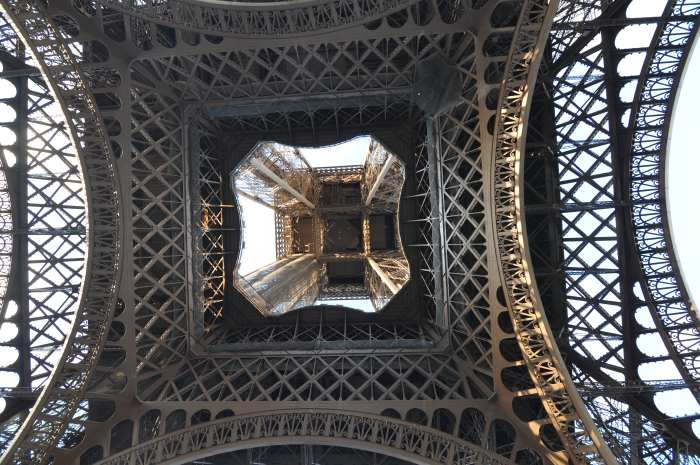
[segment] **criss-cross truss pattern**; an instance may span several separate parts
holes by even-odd
[[[415,453],[424,463],[464,465],[474,464],[499,465],[508,463],[497,454],[479,448],[440,432],[428,430],[407,422],[392,422],[383,417],[369,415],[357,416],[330,411],[314,410],[310,411],[282,411],[266,415],[241,416],[193,428],[183,433],[176,433],[145,444],[101,462],[106,465],[165,463],[181,455],[190,454],[190,460],[195,459],[199,450],[229,444],[237,444],[236,448],[246,448],[245,443],[268,437],[291,437],[301,441],[305,439],[320,444],[348,445],[378,451],[387,450],[392,454],[408,458]],[[186,449],[181,446],[187,444]]]
[[[106,6],[157,22],[207,33],[233,33],[238,35],[296,34],[320,30],[324,31],[335,28],[345,27],[354,23],[380,17],[405,8],[417,0],[362,0],[358,1],[342,0],[324,0],[320,2],[301,2],[299,6],[275,2],[264,5],[246,5],[246,2],[234,2],[225,6],[195,4],[185,1],[148,1],[136,6],[120,0],[109,0],[104,2]],[[450,10],[449,2],[445,2],[445,10]]]
[[[24,325],[23,331],[28,337],[25,347],[18,339],[10,342],[23,352],[15,367],[20,374],[19,385],[26,387],[40,387],[50,375],[58,356],[74,312],[82,279],[85,235],[84,201],[80,175],[76,157],[62,123],[61,109],[53,101],[42,81],[19,67],[16,78],[4,80],[13,95],[5,101],[18,111],[13,119],[3,126],[13,131],[14,143],[4,145],[3,198],[3,217],[5,234],[10,234],[15,223],[23,232],[15,242],[16,255],[22,256],[23,270],[16,265],[17,272],[11,282],[5,282],[3,294],[9,299],[4,307],[2,320],[15,326]],[[10,278],[10,261],[13,239],[10,235],[3,242],[4,259],[3,272],[6,281]],[[11,74],[21,62],[12,58],[18,50],[5,50],[7,57],[4,66]],[[17,204],[14,220],[10,208],[12,203]]]
[[[636,237],[646,237],[654,228],[642,226],[637,234],[629,226],[628,214],[637,224],[642,216],[657,225],[660,220],[650,213],[661,211],[659,191],[648,174],[658,173],[652,165],[662,159],[658,152],[646,156],[628,129],[639,118],[644,122],[652,108],[672,109],[663,103],[675,90],[694,29],[697,6],[692,2],[661,2],[654,6],[637,2],[583,5],[577,2],[562,2],[559,14],[575,18],[574,25],[556,17],[551,35],[552,55],[540,72],[552,75],[551,97],[541,97],[539,103],[554,109],[549,115],[541,111],[531,128],[525,179],[532,252],[540,289],[547,306],[566,314],[552,320],[564,338],[559,344],[569,362],[575,386],[598,385],[596,393],[584,391],[583,398],[604,438],[620,461],[658,463],[695,459],[684,454],[696,444],[687,422],[669,421],[653,401],[661,389],[680,389],[674,380],[665,387],[657,385],[658,376],[674,377],[672,350],[650,347],[642,338],[659,335],[663,339],[673,334],[661,325],[654,325],[654,312],[664,310],[664,305],[647,306],[654,299],[644,299],[638,284],[647,282],[642,271],[652,249],[636,254]],[[668,134],[668,124],[654,127],[658,138]],[[665,89],[651,96],[652,89],[643,76]],[[686,334],[693,334],[693,323],[685,325]],[[630,200],[636,205],[631,212],[625,209]],[[575,24],[591,24],[590,28],[575,28]],[[666,249],[654,248],[654,253],[667,254]],[[685,371],[683,363],[675,362],[681,373]],[[563,283],[555,270],[564,271]],[[692,347],[693,336],[683,337]],[[655,53],[654,42],[664,45]],[[655,100],[642,104],[646,95]],[[657,229],[657,238],[665,234]],[[653,386],[638,390],[639,385]]]
[[[6,404],[0,415],[1,465],[212,463],[287,454],[311,463],[348,459],[341,449],[385,463],[538,465],[571,463],[671,465],[699,463],[700,442],[691,428],[698,415],[672,418],[659,401],[659,393],[697,392],[697,325],[671,249],[664,201],[664,166],[673,99],[697,28],[698,0],[303,0],[299,2],[232,2],[84,0],[54,3],[2,0],[0,93],[10,81],[16,92],[4,99],[16,117],[0,116],[0,125],[17,136],[10,144],[1,133],[4,183],[0,182],[0,238],[12,232],[12,247],[0,252],[12,266],[0,268],[0,282],[6,278],[0,330],[2,350],[19,356],[1,375],[17,377],[16,387],[0,386]],[[258,311],[233,284],[243,226],[229,175],[261,140],[302,147],[331,145],[359,135],[376,138],[364,167],[304,168],[311,177],[364,184],[363,197],[374,209],[397,213],[395,240],[406,256],[371,249],[371,219],[357,220],[364,237],[357,254],[373,253],[366,279],[371,292],[340,284],[321,289],[299,279],[293,292],[302,305],[321,297],[371,297],[377,312],[298,308],[273,317]],[[267,168],[278,178],[268,185],[250,183],[245,193],[254,198],[316,205],[322,193],[301,182],[277,196],[283,177],[300,167]],[[292,217],[275,215],[275,259],[286,260],[297,245]],[[327,232],[315,221],[313,243],[325,244]],[[16,334],[5,341],[6,328],[16,328]]]
[[[55,331],[53,342],[43,342],[53,348],[63,342],[63,349],[55,362],[43,391],[5,452],[3,460],[26,461],[45,461],[65,430],[97,365],[110,313],[114,305],[115,277],[118,245],[115,228],[118,224],[116,217],[116,189],[111,181],[114,175],[101,121],[92,93],[86,89],[83,75],[78,70],[71,53],[65,46],[59,34],[43,15],[26,4],[5,5],[5,14],[14,24],[15,30],[25,34],[22,40],[42,70],[43,76],[52,76],[49,82],[62,114],[66,117],[73,146],[78,148],[84,175],[95,174],[95,183],[91,185],[87,202],[93,216],[89,217],[88,254],[78,307],[73,318],[73,324],[65,330],[65,335]],[[47,205],[57,205],[54,215],[62,210],[73,211],[74,223],[67,214],[58,231],[64,228],[80,228],[83,208],[79,197],[80,185],[70,187],[70,176],[76,176],[76,168],[67,161],[38,168],[43,176],[36,176],[42,181],[35,181],[40,193],[31,191],[36,202],[47,201],[45,195],[54,190],[55,195]],[[72,260],[80,262],[72,272],[43,270],[47,275],[41,279],[66,277],[74,282],[82,264],[82,257],[69,251],[79,247],[81,239],[64,239],[70,246],[61,246],[61,237],[57,235],[52,257],[44,257],[45,262],[55,266],[55,258],[62,248],[68,259],[64,266],[68,268]],[[47,101],[43,111],[36,116],[35,134],[55,130],[49,119],[52,115],[46,111]],[[41,152],[47,146],[38,144],[26,148],[40,161],[55,155],[52,150]],[[63,154],[68,144],[58,138],[48,139],[58,145],[57,161],[66,160]],[[49,238],[54,227],[54,217],[40,224]],[[50,315],[58,302],[49,299],[45,312]],[[58,281],[66,295],[73,285]],[[50,293],[54,283],[46,282],[49,286],[46,292]],[[45,204],[36,207],[35,212],[46,208]],[[61,172],[60,165],[69,170],[67,174]],[[46,239],[36,240],[37,245],[45,243]],[[38,43],[29,42],[29,36]],[[75,394],[66,397],[67,391]],[[53,318],[44,318],[52,323]]]

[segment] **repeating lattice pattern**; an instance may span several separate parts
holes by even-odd
[[[483,464],[506,465],[508,461],[493,453],[435,430],[376,416],[316,410],[283,412],[236,417],[203,425],[162,437],[100,462],[99,465],[125,465],[130,464],[147,465],[172,460],[187,453],[195,457],[197,452],[214,446],[235,443],[242,447],[246,441],[252,442],[263,438],[286,437],[327,442],[332,440],[334,445],[363,448],[370,444],[392,453],[396,449],[410,456],[420,457],[420,461],[438,464],[470,465]]]
[[[415,37],[392,37],[376,39],[288,46],[143,60],[140,64],[160,81],[168,83],[187,101],[223,101],[227,103],[213,106],[211,112],[220,116],[245,120],[285,118],[306,118],[315,111],[325,114],[340,111],[348,115],[343,121],[355,112],[370,111],[371,107],[383,107],[385,112],[407,98],[413,82],[416,63],[438,52],[452,57],[471,36],[463,33],[449,34],[433,34]],[[308,95],[320,95],[302,107],[286,106],[287,100],[278,98]],[[314,100],[322,101],[337,100],[333,105],[312,104]],[[259,110],[246,110],[252,102]],[[266,129],[276,127],[269,122]],[[266,102],[275,102],[268,109]]]
[[[18,354],[14,362],[1,364],[10,372],[17,374],[16,388],[8,389],[13,385],[12,376],[4,378],[8,393],[27,391],[41,387],[50,375],[58,359],[73,316],[84,271],[85,237],[84,194],[77,160],[64,125],[60,108],[53,100],[41,78],[20,73],[17,77],[1,81],[14,91],[4,102],[16,110],[13,116],[7,115],[2,125],[12,131],[14,141],[4,140],[0,217],[2,221],[1,269],[3,302],[0,318],[5,334],[14,327],[14,335],[4,339],[2,345],[15,348]],[[12,73],[20,60],[15,54],[25,53],[15,48],[17,36],[2,17],[3,45],[7,54],[4,68]],[[13,243],[17,259],[10,278]],[[13,228],[23,232],[13,241]],[[9,398],[10,410],[16,402]]]
[[[215,152],[215,134],[211,129],[213,124],[207,120],[196,119],[191,123],[198,129],[189,133],[191,157],[190,165],[193,173],[192,189],[196,194],[191,196],[193,221],[198,227],[192,228],[194,251],[191,260],[194,280],[193,291],[193,311],[195,320],[203,319],[205,327],[221,316],[223,310],[225,286],[224,249],[224,209],[231,206],[225,206],[222,197],[222,184],[227,181],[223,178],[219,160]]]
[[[483,189],[480,127],[480,112],[476,92],[476,65],[474,59],[475,49],[466,45],[454,59],[462,79],[462,94],[458,104],[446,114],[435,118],[432,127],[428,127],[429,137],[434,137],[431,149],[437,152],[426,156],[436,158],[428,161],[428,165],[434,163],[439,167],[436,180],[442,187],[437,202],[441,225],[442,260],[444,264],[444,273],[441,279],[442,295],[436,296],[439,308],[444,305],[453,349],[462,359],[470,361],[481,383],[490,391],[493,382],[490,327],[491,318],[488,299],[488,276],[486,259],[485,204]]]
[[[154,401],[395,400],[465,399],[472,395],[464,385],[464,365],[473,368],[486,388],[494,382],[491,327],[495,320],[489,305],[485,231],[488,202],[484,197],[482,142],[489,139],[483,102],[477,102],[476,52],[469,34],[430,35],[346,41],[329,44],[272,48],[147,59],[134,64],[131,113],[133,228],[137,368],[138,396]],[[189,224],[200,223],[202,231],[195,242],[218,280],[200,286],[201,294],[194,295],[214,316],[220,312],[223,280],[220,256],[212,251],[220,250],[221,180],[216,178],[209,132],[200,143],[201,164],[194,171],[185,157],[193,141],[181,129],[196,119],[182,120],[177,95],[186,95],[186,102],[204,99],[232,101],[230,108],[207,109],[208,114],[236,132],[279,129],[360,127],[414,118],[416,111],[408,98],[416,63],[436,51],[443,51],[459,69],[464,83],[462,99],[449,113],[428,121],[426,140],[418,140],[417,174],[423,223],[420,229],[422,263],[441,265],[436,271],[422,270],[430,305],[439,307],[432,320],[450,330],[453,348],[460,359],[426,353],[355,355],[197,357],[187,353],[187,309],[193,306],[187,291]],[[566,243],[568,282],[572,293],[589,290],[590,277],[605,279],[601,296],[572,297],[569,316],[577,353],[597,354],[601,343],[605,348],[604,369],[617,376],[627,355],[617,341],[621,329],[614,324],[620,294],[615,273],[609,274],[608,266],[619,266],[617,246],[596,247],[615,228],[611,201],[602,194],[590,208],[602,228],[576,245]],[[575,130],[557,140],[565,153],[569,144],[585,151],[561,156],[565,202],[564,212],[567,234],[579,234],[586,222],[575,217],[589,206],[586,196],[590,189],[609,190],[614,161],[595,135],[581,143]],[[396,342],[424,338],[421,328],[411,326],[372,324],[342,328],[329,326],[256,328],[210,334],[211,339],[231,343],[331,342],[339,340]],[[593,68],[589,75],[555,98],[559,118],[558,135],[576,126],[610,138],[601,102],[607,102],[607,91],[597,78],[611,69],[602,50],[593,43],[580,54],[579,69]],[[600,5],[580,1],[563,2],[558,14],[562,21],[551,37],[558,70],[555,80],[576,80],[567,63],[571,51],[594,40],[586,27],[566,26],[607,14]],[[145,21],[101,9],[100,20],[105,32],[123,23],[137,45],[147,47],[149,41],[182,40],[185,35]],[[604,413],[595,417],[609,440],[624,442],[636,410],[606,398],[586,403]],[[512,457],[514,446],[501,437],[512,429],[498,423],[482,441],[492,449]],[[333,95],[334,103],[321,100],[301,110],[293,101],[311,93]],[[651,442],[643,455],[648,458],[656,452],[660,464],[671,456],[660,452],[662,442]],[[651,438],[659,426],[642,416],[642,437]],[[443,19],[459,16],[439,2],[431,4]],[[187,189],[201,193],[202,205],[187,205]],[[198,447],[213,438],[199,431],[190,442]],[[590,444],[583,438],[576,453],[590,454]],[[581,321],[581,309],[592,309],[590,321]],[[96,6],[87,2],[79,6],[92,15]],[[603,311],[613,312],[604,324],[597,321]],[[581,111],[581,102],[592,95],[592,104]],[[199,183],[185,184],[188,168],[191,181],[199,175]],[[600,161],[586,162],[587,156],[602,155]],[[504,52],[496,47],[487,52],[491,57]],[[432,246],[434,242],[447,244],[443,252]],[[261,110],[253,110],[252,101],[262,101]],[[519,450],[516,461],[529,464]],[[430,198],[431,186],[442,195]],[[128,435],[115,433],[113,443]],[[522,33],[530,40],[535,28]],[[522,80],[515,79],[507,85],[518,86]],[[265,99],[280,107],[273,111]],[[525,60],[525,49],[515,51]],[[474,435],[485,429],[474,427]]]
[[[532,1],[526,4],[519,19],[503,81],[499,103],[501,110],[496,122],[495,137],[495,198],[497,243],[510,314],[516,336],[535,387],[563,445],[569,453],[569,459],[578,464],[613,464],[617,461],[606,444],[600,438],[598,432],[570,378],[544,313],[529,264],[531,260],[523,238],[524,215],[519,197],[518,173],[521,168],[521,153],[525,144],[521,130],[525,122],[526,110],[532,98],[531,89],[537,74],[537,63],[532,50],[544,43],[546,36],[541,29],[553,17],[554,9],[543,2]]]
[[[621,323],[618,316],[622,310],[620,283],[619,248],[611,224],[615,223],[612,146],[606,99],[609,93],[605,79],[606,64],[599,35],[593,44],[573,63],[559,71],[556,77],[554,103],[558,151],[560,199],[563,205],[562,224],[568,317],[568,337],[571,348],[597,360],[609,372],[622,372],[624,365],[624,355]]]
[[[225,343],[238,343],[249,347],[256,343],[272,343],[299,342],[318,343],[338,341],[363,341],[367,344],[378,341],[426,340],[428,337],[420,325],[407,323],[349,323],[341,326],[327,325],[320,321],[317,325],[281,325],[258,327],[243,327],[220,333],[217,339],[213,337],[207,340],[212,344]]]
[[[136,344],[138,361],[137,370],[141,378],[147,380],[151,376],[162,376],[162,368],[183,360],[187,351],[187,295],[186,222],[188,205],[185,199],[183,128],[177,103],[155,89],[143,86],[132,88],[132,115],[134,122],[131,138],[132,144],[132,183],[134,243],[133,252],[134,257],[135,323],[137,331]]]
[[[48,93],[46,87],[32,80],[28,80],[27,149],[27,228],[33,232],[28,235],[28,270],[27,283],[29,290],[28,310],[29,316],[31,359],[31,386],[42,385],[50,375],[60,355],[65,337],[69,330],[78,302],[80,286],[84,275],[85,233],[85,214],[84,195],[78,161],[64,125],[61,110]]]
[[[210,5],[199,5],[180,0],[172,1],[163,1],[159,0],[133,4],[118,0],[103,0],[105,6],[146,19],[169,24],[178,27],[205,32],[237,35],[294,34],[345,27],[354,23],[369,21],[410,5],[417,0],[325,0],[314,5],[300,6],[271,2],[263,8],[257,5],[253,8],[243,2],[233,2],[225,7]]]
[[[231,107],[245,105],[246,99],[276,96],[284,98],[311,92],[336,93],[394,89],[410,86],[417,61],[439,50],[455,56],[461,65],[466,82],[463,108],[454,112],[461,122],[458,130],[456,120],[447,117],[444,124],[455,147],[447,159],[452,160],[451,181],[459,192],[455,200],[462,201],[468,195],[480,196],[480,168],[475,156],[479,145],[475,142],[463,149],[456,141],[460,134],[469,134],[478,122],[478,110],[474,92],[473,49],[470,35],[450,35],[311,45],[305,48],[295,46],[143,61],[135,65],[135,69],[173,83],[176,92],[190,99],[229,99]],[[167,236],[163,232],[153,231],[139,239],[135,250],[150,257],[137,272],[136,289],[143,289],[141,301],[137,306],[137,325],[144,334],[137,340],[143,359],[139,365],[143,381],[159,379],[157,366],[180,363],[185,342],[186,328],[181,309],[185,308],[184,273],[181,260],[185,236],[175,232]],[[180,229],[184,217],[180,207],[184,190],[177,180],[167,184],[162,173],[172,170],[173,179],[182,171],[181,136],[171,102],[152,89],[134,99],[132,113],[139,122],[133,137],[136,141],[135,172],[150,173],[135,181],[134,198],[142,198],[139,192],[153,189],[151,204],[137,203],[135,213],[138,222]],[[490,346],[487,336],[485,245],[479,247],[479,238],[483,239],[483,199],[473,201],[475,221],[479,222],[477,236],[452,233],[454,257],[469,256],[465,263],[458,265],[462,271],[453,288],[453,313],[463,319],[456,340],[471,350],[479,350],[481,361],[487,360]],[[474,307],[471,300],[482,303],[476,312],[483,323],[480,336],[462,343],[461,336],[473,332],[462,312]],[[345,119],[339,120],[321,110],[313,114],[314,123],[320,118],[333,119],[333,125],[353,124],[352,118],[370,108],[364,105],[361,109],[345,108]],[[245,115],[234,118],[222,118],[223,124],[246,124],[258,117]],[[389,118],[404,118],[399,114],[385,114],[394,104],[390,98],[379,109]],[[183,368],[194,381],[204,374],[183,364]],[[467,295],[474,288],[464,286],[465,282],[478,283],[476,299]],[[490,377],[490,365],[485,361],[481,368]],[[466,180],[461,177],[466,166],[472,169]],[[454,228],[462,228],[462,221],[454,217]],[[409,392],[422,392],[422,386],[413,386]],[[277,124],[289,125],[288,115]],[[167,199],[174,207],[168,211],[166,202],[160,199]],[[365,381],[371,383],[373,374],[367,373]],[[173,257],[166,267],[163,257]],[[145,82],[139,89],[149,89]],[[160,137],[148,136],[155,131]],[[471,263],[474,256],[478,257],[477,263]],[[277,337],[286,332],[277,330]],[[158,162],[146,162],[151,157]],[[141,169],[139,163],[149,163]],[[358,123],[372,124],[371,120]]]
[[[406,355],[395,354],[385,355],[358,354],[354,355],[320,356],[316,355],[297,356],[268,356],[213,358],[192,358],[180,365],[170,379],[161,380],[162,384],[152,384],[142,390],[142,398],[150,400],[193,401],[197,400],[272,401],[290,400],[297,401],[379,400],[458,399],[470,396],[459,373],[459,365],[449,356],[424,354]]]

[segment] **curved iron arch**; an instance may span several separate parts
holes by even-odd
[[[511,461],[494,453],[450,435],[431,428],[382,416],[335,410],[301,409],[297,410],[284,410],[232,417],[202,424],[168,434],[129,449],[99,462],[95,465],[115,465],[160,463],[166,465],[180,465],[192,460],[209,456],[219,453],[255,447],[289,444],[307,444],[311,441],[316,444],[342,446],[375,452],[409,461],[421,465],[513,465]]]
[[[136,17],[170,27],[185,28],[190,31],[212,34],[259,37],[263,36],[296,35],[344,28],[378,19],[409,7],[419,0],[305,0],[301,2],[241,2],[173,0],[164,1],[156,0],[140,6],[121,0],[97,0],[105,7]]]
[[[643,67],[632,110],[629,171],[630,175],[629,190],[631,208],[629,213],[637,256],[643,277],[643,290],[646,300],[656,309],[650,312],[672,360],[695,398],[700,402],[700,358],[697,348],[700,344],[700,319],[694,311],[680,272],[672,245],[665,193],[665,165],[672,112],[679,84],[691,46],[699,29],[700,3],[692,0],[676,0],[668,3],[663,13],[664,20],[659,22]]]
[[[0,148],[0,213],[9,213],[9,222],[2,218],[2,224],[0,236],[0,323],[4,322],[7,309],[8,301],[7,296],[8,284],[16,270],[17,266],[15,254],[17,253],[12,234],[17,221],[15,212],[16,198],[9,186],[6,172],[7,168],[7,163],[4,152]]]
[[[70,330],[66,336],[61,356],[38,399],[1,459],[0,464],[44,463],[68,425],[80,401],[99,359],[116,299],[116,275],[120,258],[119,237],[120,227],[118,189],[115,181],[111,150],[100,113],[87,83],[75,59],[53,24],[34,2],[8,1],[0,4],[0,8],[34,58],[63,113],[70,131],[71,140],[79,156],[84,178],[90,180],[85,186],[88,217],[85,277],[80,290],[79,306]]]

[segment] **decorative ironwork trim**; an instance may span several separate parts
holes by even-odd
[[[70,332],[66,336],[61,356],[43,390],[0,462],[2,464],[40,464],[46,461],[71,419],[80,401],[99,359],[116,297],[116,277],[120,255],[119,238],[118,193],[108,138],[97,105],[77,62],[56,28],[36,3],[18,0],[0,2],[0,8],[36,61],[46,82],[65,116],[72,142],[80,158],[84,179],[91,180],[84,185],[88,212],[86,271],[80,294],[80,302]]]
[[[311,410],[287,410],[232,417],[217,421],[202,424],[169,434],[127,450],[97,463],[97,465],[149,465],[155,463],[166,465],[176,465],[223,452],[270,445],[312,443],[363,449],[410,460],[423,465],[447,464],[452,465],[511,465],[511,461],[494,453],[437,430],[416,424],[381,416],[330,410],[315,409]]]
[[[525,135],[533,88],[548,33],[558,2],[542,0],[531,0],[523,5],[518,22],[502,83],[494,136],[494,207],[497,253],[500,261],[508,307],[518,341],[529,371],[545,409],[572,461],[578,464],[617,464],[617,460],[601,437],[571,379],[557,346],[540,300],[532,269],[525,228],[525,214],[522,195],[524,179],[522,170]]]

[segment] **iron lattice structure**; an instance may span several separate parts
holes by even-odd
[[[700,444],[691,427],[696,415],[672,418],[658,409],[655,393],[687,389],[699,400],[697,353],[699,323],[682,282],[671,244],[664,190],[668,134],[676,91],[697,29],[698,0],[559,0],[306,0],[296,3],[123,2],[119,0],[32,1],[3,0],[0,48],[2,102],[15,112],[2,122],[1,237],[2,349],[18,356],[2,367],[4,409],[0,415],[1,464],[188,463],[221,453],[241,461],[281,453],[312,463],[312,445],[323,448],[327,463],[345,463],[343,447],[385,463],[644,464],[698,463]],[[230,251],[238,250],[239,222],[226,173],[261,140],[308,146],[330,144],[369,133],[404,161],[406,181],[398,217],[411,275],[388,254],[376,265],[409,281],[411,299],[396,300],[384,311],[362,317],[346,312],[293,312],[273,322],[251,311],[232,292]],[[279,257],[290,251],[289,224],[281,215],[276,224]],[[673,367],[678,378],[665,381],[648,376],[660,364]],[[646,353],[637,341],[648,335],[661,341],[654,354]],[[396,193],[377,194],[382,202]]]

